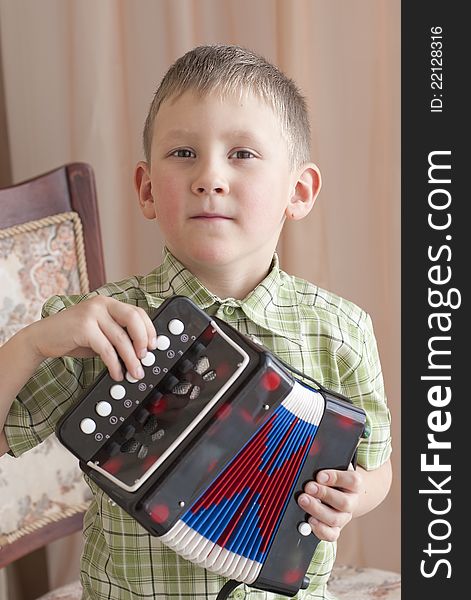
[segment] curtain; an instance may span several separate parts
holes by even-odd
[[[142,158],[141,131],[154,91],[171,62],[196,45],[212,43],[236,43],[259,52],[295,80],[307,98],[312,122],[313,159],[323,174],[323,188],[312,212],[304,221],[286,224],[278,249],[282,268],[356,302],[372,315],[379,347],[392,417],[394,483],[387,499],[378,509],[348,525],[341,536],[337,563],[400,570],[400,83],[400,0],[375,0],[171,0],[0,0],[0,38],[3,78],[0,103],[6,128],[0,132],[0,155],[7,156],[13,182],[24,180],[71,161],[88,161],[95,171],[108,280],[148,271],[161,261],[162,241],[153,225],[141,218],[133,186],[133,167]],[[66,570],[60,563],[61,549],[49,551],[49,567],[55,586],[78,576],[78,561]]]

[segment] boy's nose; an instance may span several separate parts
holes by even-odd
[[[227,181],[224,177],[213,172],[213,173],[207,171],[199,174],[194,180],[191,186],[192,192],[197,195],[204,195],[213,194],[224,195],[229,192],[229,186]]]

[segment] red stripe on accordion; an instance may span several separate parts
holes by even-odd
[[[225,547],[244,513],[257,496],[260,535],[263,541],[259,551],[265,552],[270,542],[293,481],[308,450],[312,440],[311,435],[306,438],[303,445],[298,447],[289,457],[270,474],[270,471],[274,463],[284,450],[292,432],[299,420],[294,418],[267,464],[263,464],[267,443],[277,415],[275,414],[265,425],[260,432],[219,476],[207,491],[190,509],[193,514],[197,513],[201,508],[208,509],[226,499],[230,500],[235,496],[248,488],[248,492],[237,512],[228,523],[217,542],[218,546]]]

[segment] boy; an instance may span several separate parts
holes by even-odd
[[[118,354],[133,377],[143,378],[141,358],[156,345],[156,333],[148,315],[169,295],[185,294],[209,314],[219,316],[243,332],[255,336],[288,363],[331,388],[342,392],[367,411],[371,436],[358,447],[358,470],[320,472],[316,482],[309,482],[299,500],[313,531],[321,540],[309,570],[311,585],[298,598],[330,598],[325,586],[333,565],[337,537],[351,518],[364,514],[379,504],[387,494],[391,481],[389,420],[378,357],[370,317],[355,305],[280,270],[275,250],[284,220],[300,220],[310,212],[322,184],[318,168],[310,160],[309,125],[305,103],[293,82],[259,56],[236,46],[207,46],[189,51],[169,69],[154,97],[144,129],[145,161],[136,166],[135,183],[142,214],[158,222],[166,242],[163,264],[146,276],[132,277],[82,297],[54,297],[45,304],[42,320],[22,330],[0,349],[0,364],[11,376],[0,380],[1,451],[18,455],[43,440],[83,388],[90,385],[105,363],[115,381],[123,379]],[[82,561],[83,598],[122,600],[134,598],[214,599],[225,580],[180,558],[152,537],[90,482],[94,499],[84,521],[85,546]],[[274,599],[278,596],[240,587],[234,597]]]

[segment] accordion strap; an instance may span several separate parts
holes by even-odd
[[[240,582],[233,580],[228,580],[221,589],[218,594],[216,600],[226,600],[231,592],[237,587],[242,584]]]

